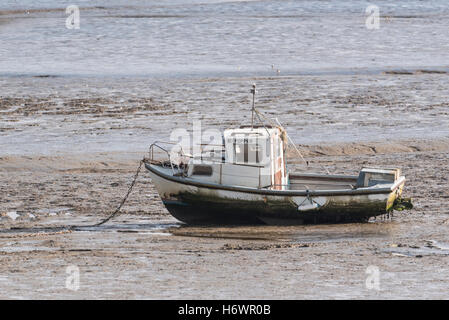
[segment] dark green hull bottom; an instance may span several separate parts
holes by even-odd
[[[297,206],[288,201],[280,201],[273,203],[234,200],[230,201],[214,199],[216,201],[208,201],[204,199],[196,199],[195,195],[183,194],[185,195],[177,195],[177,200],[163,200],[164,204],[168,211],[177,219],[188,224],[199,225],[258,225],[262,224],[277,225],[311,224],[328,223],[363,222],[367,221],[371,217],[381,215],[387,213],[385,201],[380,201],[363,206],[359,203],[345,204],[333,203],[329,203],[318,209],[305,212],[297,210]]]

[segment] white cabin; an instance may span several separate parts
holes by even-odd
[[[288,176],[286,168],[285,153],[286,147],[284,139],[285,134],[283,130],[277,127],[263,126],[243,126],[236,129],[228,129],[223,132],[223,144],[217,151],[217,147],[207,147],[207,152],[202,152],[201,159],[192,159],[189,164],[187,175],[191,178],[218,184],[282,190],[288,186]]]

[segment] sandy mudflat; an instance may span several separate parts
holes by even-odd
[[[285,1],[181,0],[151,1],[93,0],[80,2],[80,29],[67,29],[66,1],[2,0],[0,10],[0,298],[78,298],[271,298],[285,299],[308,298],[449,298],[449,185],[447,175],[449,167],[449,8],[446,0],[420,1],[379,1],[380,24],[378,29],[367,28],[367,1]],[[356,174],[362,166],[401,167],[407,179],[404,195],[414,198],[415,209],[363,224],[275,227],[201,228],[184,226],[168,215],[146,173],[142,172],[121,216],[98,228],[81,228],[69,234],[63,226],[94,224],[114,210],[125,193],[141,158],[154,140],[168,140],[173,129],[192,131],[192,123],[201,120],[202,130],[234,127],[250,121],[251,85],[257,83],[256,107],[271,120],[278,119],[311,163],[310,171]],[[80,287],[76,292],[66,288],[67,266],[80,268]],[[380,291],[366,288],[367,270],[380,270]],[[293,152],[289,152],[290,163],[299,170],[305,170]]]
[[[284,299],[307,298],[449,298],[449,237],[448,181],[449,147],[447,100],[448,74],[392,75],[242,79],[172,80],[162,83],[156,81],[87,79],[78,81],[62,78],[20,78],[0,79],[2,90],[0,101],[0,298],[275,298]],[[322,165],[334,173],[356,174],[362,166],[400,166],[407,178],[405,195],[414,198],[415,210],[397,213],[389,220],[378,219],[369,223],[286,227],[263,227],[202,228],[184,226],[167,214],[147,174],[143,171],[120,216],[101,227],[69,232],[57,227],[68,225],[87,225],[97,222],[114,210],[125,193],[140,160],[152,140],[167,138],[170,130],[200,118],[206,128],[238,125],[249,101],[247,87],[256,80],[261,91],[258,102],[261,110],[270,116],[279,116],[312,165],[310,170],[323,172]],[[66,267],[75,265],[80,269],[80,287],[76,292],[66,288]],[[380,291],[368,289],[366,283],[368,266],[378,267],[380,274]],[[290,151],[289,162],[299,170],[305,169]]]
[[[443,140],[436,151],[425,151],[432,144],[415,141],[414,146],[422,146],[423,151],[404,148],[398,152],[377,152],[360,145],[339,145],[347,154],[330,147],[327,153],[339,155],[310,156],[313,163],[339,168],[336,172],[351,172],[363,165],[401,165],[408,178],[406,194],[414,198],[415,210],[395,214],[391,220],[379,220],[364,224],[281,227],[249,227],[215,228],[182,226],[166,213],[147,175],[142,174],[121,216],[102,227],[67,233],[51,228],[68,224],[90,224],[96,222],[118,204],[136,168],[136,162],[127,155],[113,154],[97,154],[88,160],[80,155],[64,158],[11,156],[0,159],[1,190],[2,196],[0,224],[3,230],[13,227],[32,228],[21,232],[12,230],[0,233],[0,298],[274,298],[448,298],[449,252],[445,247],[449,222],[447,177],[445,173],[449,168],[448,143]],[[66,289],[66,266],[77,265],[80,270],[80,287],[77,292]],[[380,291],[366,289],[366,267],[376,265],[380,271]],[[325,148],[309,146],[308,151],[319,149],[321,154]]]

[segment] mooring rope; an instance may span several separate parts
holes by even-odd
[[[278,126],[284,131],[287,138],[287,144],[292,145],[295,150],[306,165],[308,168],[309,166],[309,161],[306,160],[296,145],[278,119],[279,118],[275,118],[276,121]],[[254,108],[255,114],[262,117],[269,122],[274,126],[276,126],[276,124],[271,120]],[[326,171],[329,176],[331,174],[329,170],[324,165],[320,164],[319,165],[320,167]],[[264,126],[264,123],[260,120],[259,116],[259,120]]]
[[[80,226],[74,225],[69,227],[70,231],[78,228],[93,227],[101,226],[119,214],[122,207],[124,205],[128,198],[136,182],[142,167],[143,162],[144,164],[144,159],[140,160],[138,168],[135,174],[131,184],[125,196],[122,200],[119,205],[113,213],[109,215],[109,216],[98,223],[92,225]]]
[[[9,232],[16,234],[9,236],[0,238],[14,238],[31,237],[45,235],[53,235],[67,233],[85,228],[96,227],[100,226],[106,223],[115,217],[119,214],[121,209],[127,200],[136,182],[145,159],[140,160],[138,168],[136,172],[125,196],[122,200],[117,208],[107,217],[99,222],[95,224],[89,225],[70,225],[66,227],[62,226],[54,227],[49,227],[35,228],[36,232],[32,232],[34,228],[14,228],[10,229],[0,230],[1,234]],[[38,230],[47,230],[43,232],[39,232]],[[22,234],[17,234],[17,232],[25,232]],[[56,231],[49,231],[54,230]]]

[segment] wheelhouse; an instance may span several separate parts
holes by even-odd
[[[195,157],[190,160],[188,168],[188,176],[192,178],[200,178],[209,182],[230,185],[237,185],[258,188],[269,188],[281,190],[287,186],[288,182],[288,178],[286,169],[285,152],[286,146],[283,139],[283,131],[280,127],[254,126],[245,126],[235,129],[228,129],[224,131],[223,136],[224,143],[221,147],[222,157],[220,162],[215,155],[221,151],[216,149],[212,152],[202,152],[201,157]]]

